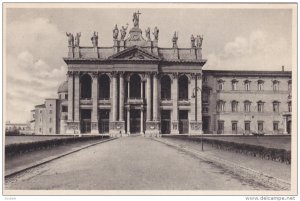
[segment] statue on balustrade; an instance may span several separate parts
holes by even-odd
[[[154,29],[153,36],[154,34],[154,40],[156,40],[157,42],[158,38],[159,30],[156,26]]]
[[[202,36],[198,35],[197,34],[196,45],[197,48],[202,48],[203,36],[202,34]]]
[[[74,45],[74,38],[73,34],[66,32],[66,36],[68,37],[68,46],[71,47]]]
[[[119,30],[117,26],[117,24],[116,24],[114,29],[113,30],[113,39],[116,40],[118,39]]]
[[[195,46],[195,38],[192,33],[191,38],[191,47],[194,48]]]
[[[75,47],[79,47],[80,43],[81,32],[80,32],[76,34],[75,41]]]
[[[91,42],[92,40],[93,47],[98,47],[98,31],[96,34],[95,30],[92,37],[91,38]]]
[[[126,32],[128,27],[128,23],[125,29],[124,25],[123,27],[122,25],[122,29],[120,29],[121,36],[121,40],[125,40],[124,39],[126,35]]]
[[[146,36],[147,40],[147,41],[151,41],[150,34],[150,28],[148,27],[145,31]]]

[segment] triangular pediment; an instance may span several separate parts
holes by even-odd
[[[114,60],[145,60],[154,61],[159,60],[159,57],[155,55],[150,52],[139,47],[133,46],[115,54],[109,57],[109,59]]]

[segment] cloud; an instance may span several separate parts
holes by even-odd
[[[6,118],[12,122],[24,122],[30,119],[29,118],[30,110],[34,108],[35,105],[43,103],[45,98],[57,98],[57,89],[60,83],[66,79],[66,72],[67,68],[61,59],[64,55],[65,49],[66,47],[64,34],[59,30],[55,24],[51,23],[48,19],[42,18],[37,18],[20,21],[15,21],[7,25],[6,78]]]
[[[286,65],[287,69],[291,70],[291,46],[285,39],[281,37],[277,38],[272,34],[259,30],[251,32],[248,37],[237,36],[234,40],[226,43],[222,51],[218,53],[212,53],[208,54],[208,61],[205,69],[232,70],[280,70],[282,65]]]

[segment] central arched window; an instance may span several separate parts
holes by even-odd
[[[81,98],[85,99],[89,99],[91,98],[91,94],[92,80],[90,75],[86,74],[84,75],[80,78],[80,83],[81,89],[80,87],[81,91],[80,89],[81,94]]]
[[[137,74],[133,74],[130,78],[130,98],[141,98],[141,79],[139,75]]]
[[[188,100],[188,77],[185,75],[183,75],[179,77],[179,82],[178,80],[179,88],[179,100]]]
[[[99,77],[99,98],[103,100],[105,99],[109,99],[110,97],[110,79],[108,75],[104,74]]]
[[[163,99],[170,100],[171,98],[171,80],[169,76],[168,75],[164,75],[161,79],[161,99]]]

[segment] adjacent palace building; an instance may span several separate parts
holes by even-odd
[[[68,56],[63,58],[68,67],[67,80],[58,87],[58,99],[46,99],[44,104],[38,105],[32,111],[32,115],[35,125],[35,134],[98,134],[121,135],[142,134],[148,136],[156,136],[160,134],[188,134],[192,135],[205,133],[216,134],[291,134],[291,71],[280,71],[228,71],[206,70],[202,69],[206,62],[201,53],[203,37],[199,35],[190,37],[191,48],[179,48],[177,44],[178,36],[176,31],[171,41],[173,45],[169,48],[158,48],[159,30],[156,26],[150,34],[150,28],[146,29],[144,37],[139,26],[139,12],[133,14],[133,26],[127,35],[127,26],[119,30],[117,24],[113,30],[113,47],[98,47],[98,33],[94,32],[91,38],[92,47],[80,46],[80,32],[75,35],[67,32],[68,42]]]

